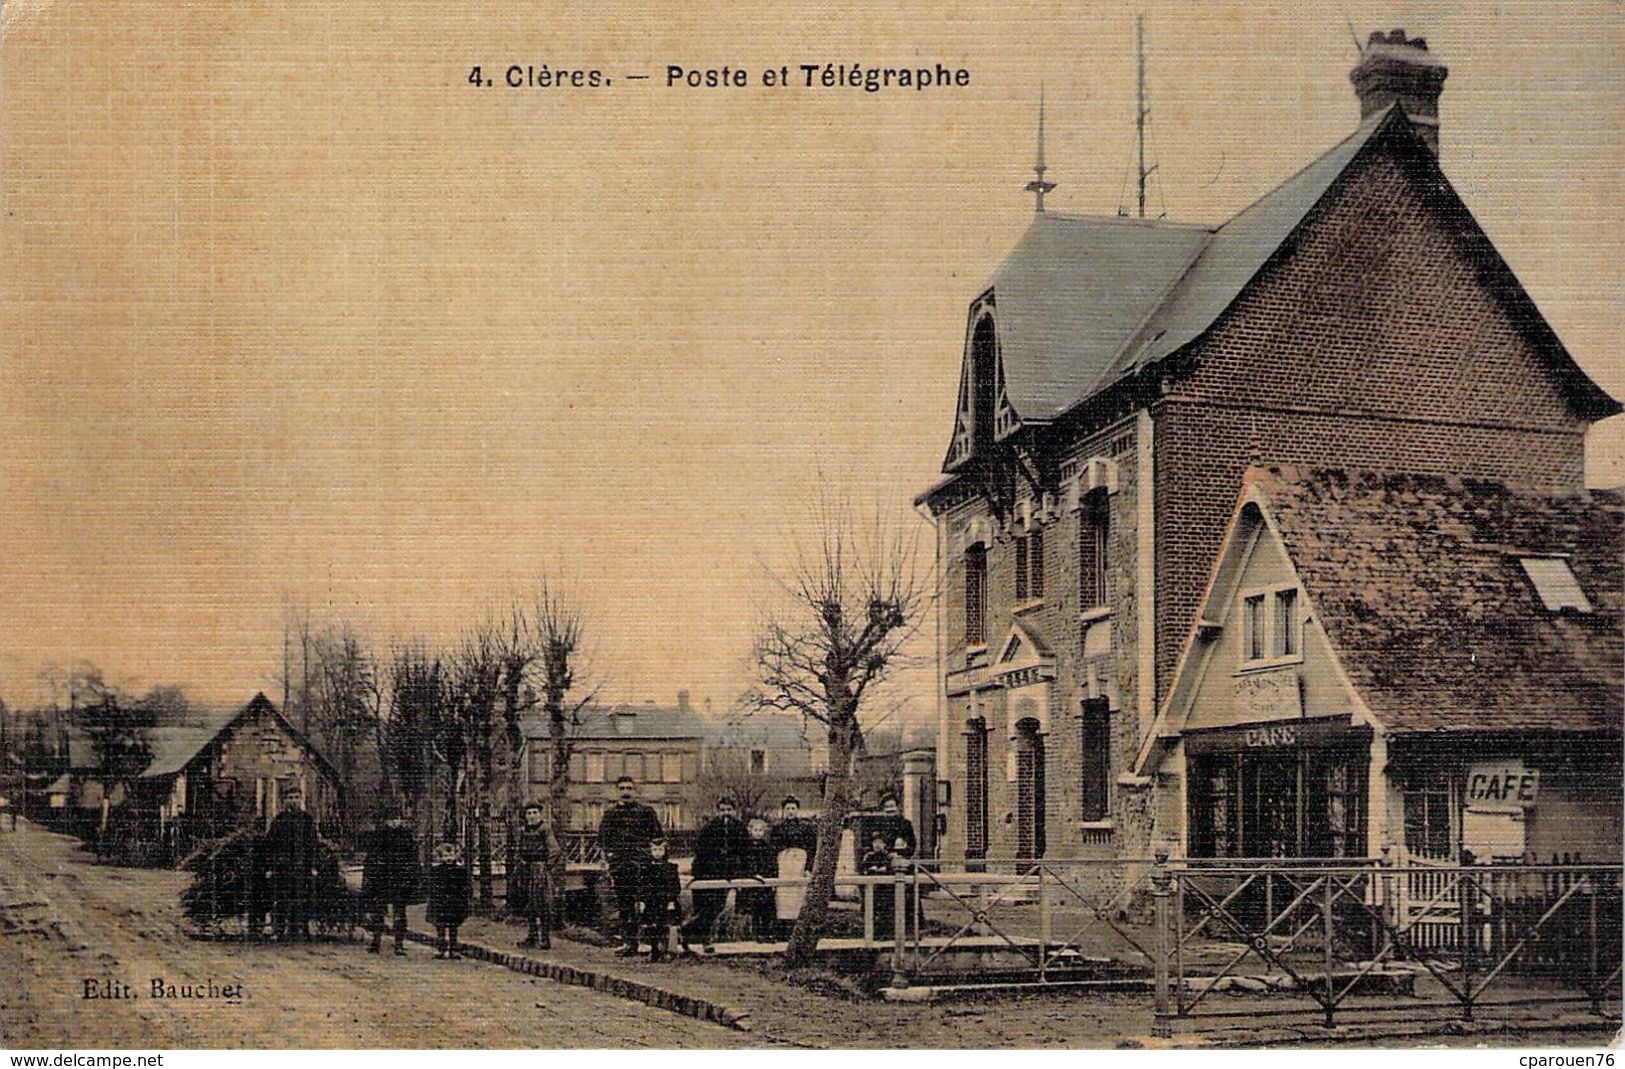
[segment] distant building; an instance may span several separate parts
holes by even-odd
[[[1195,857],[1389,857],[1397,862],[1455,861],[1465,849],[1481,861],[1618,860],[1622,838],[1621,738],[1625,709],[1625,640],[1621,637],[1623,500],[1614,493],[1546,493],[1438,476],[1273,468],[1249,471],[1166,705],[1135,771],[1171,783],[1160,795],[1159,826]]]
[[[201,711],[182,724],[159,724],[142,732],[152,755],[148,764],[128,785],[109,783],[102,779],[93,745],[81,728],[69,732],[70,784],[63,807],[79,810],[80,820],[98,828],[110,821],[126,839],[183,847],[187,843],[247,826],[267,827],[289,792],[297,789],[319,827],[332,825],[337,815],[341,787],[336,769],[261,693],[239,710]]]
[[[582,711],[579,724],[572,728],[566,828],[572,832],[595,835],[604,811],[616,801],[616,781],[625,774],[636,782],[639,799],[653,807],[665,830],[677,832],[694,831],[701,814],[701,757],[708,726],[691,708],[687,691],[680,691],[676,707],[658,707],[654,703],[595,706]],[[533,799],[547,796],[552,756],[547,718],[534,715],[525,718],[521,726],[524,742],[522,762]]]
[[[806,790],[804,785],[822,763],[823,748],[815,747],[802,717],[770,713],[736,714],[722,721],[708,724],[704,760],[708,805],[721,793],[751,796],[735,800],[762,814],[775,814],[785,794]]]

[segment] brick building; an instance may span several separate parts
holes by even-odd
[[[1591,422],[1621,410],[1574,362],[1452,188],[1438,164],[1438,98],[1447,72],[1422,41],[1375,34],[1351,76],[1361,108],[1355,132],[1234,217],[1218,226],[1041,213],[969,308],[960,392],[943,479],[920,497],[936,522],[944,612],[938,637],[944,693],[937,765],[945,782],[944,857],[1142,855],[1170,833],[1157,827],[1158,796],[1180,786],[1176,773],[1134,771],[1194,620],[1247,468],[1260,463],[1444,473],[1521,483],[1552,492],[1582,488],[1584,432]]]
[[[1158,827],[1190,857],[1387,857],[1398,862],[1454,862],[1465,848],[1480,860],[1618,860],[1622,835],[1621,736],[1625,720],[1625,639],[1621,632],[1623,506],[1618,493],[1541,494],[1492,482],[1415,474],[1261,467],[1248,472],[1187,649],[1136,771],[1174,772],[1184,789],[1159,792]]]

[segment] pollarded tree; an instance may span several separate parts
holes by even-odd
[[[843,824],[852,806],[855,759],[863,750],[864,720],[871,715],[875,692],[907,659],[907,647],[919,628],[929,596],[929,575],[921,570],[913,531],[888,522],[879,512],[867,525],[857,525],[849,507],[824,501],[814,512],[815,544],[798,541],[792,566],[774,582],[778,596],[764,614],[754,649],[760,679],[749,700],[758,707],[796,712],[821,724],[825,730],[828,758],[814,869],[786,954],[791,966],[809,961],[827,920]]]

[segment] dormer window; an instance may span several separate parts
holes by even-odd
[[[1593,608],[1566,559],[1559,557],[1525,557],[1520,559],[1521,566],[1545,608],[1551,612],[1573,611],[1579,613],[1591,613]]]
[[[1243,592],[1241,604],[1241,662],[1243,668],[1261,667],[1299,661],[1302,656],[1302,615],[1297,589],[1294,585]]]

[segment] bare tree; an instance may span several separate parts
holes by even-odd
[[[929,576],[920,569],[914,533],[887,522],[878,509],[872,521],[859,526],[849,507],[824,500],[814,512],[816,544],[797,540],[793,564],[777,581],[778,603],[767,609],[754,647],[760,682],[749,698],[754,706],[796,712],[824,725],[829,756],[814,869],[787,951],[787,964],[798,965],[809,961],[828,918],[841,832],[851,806],[855,759],[863,750],[864,721],[875,691],[906,658],[905,647],[919,628],[928,595]]]
[[[548,732],[550,765],[548,778],[550,811],[555,837],[564,842],[571,756],[581,711],[598,693],[598,685],[583,680],[587,615],[583,602],[557,577],[543,576],[537,583],[530,616],[539,656],[536,666],[537,683]],[[563,858],[558,863],[561,877]]]

